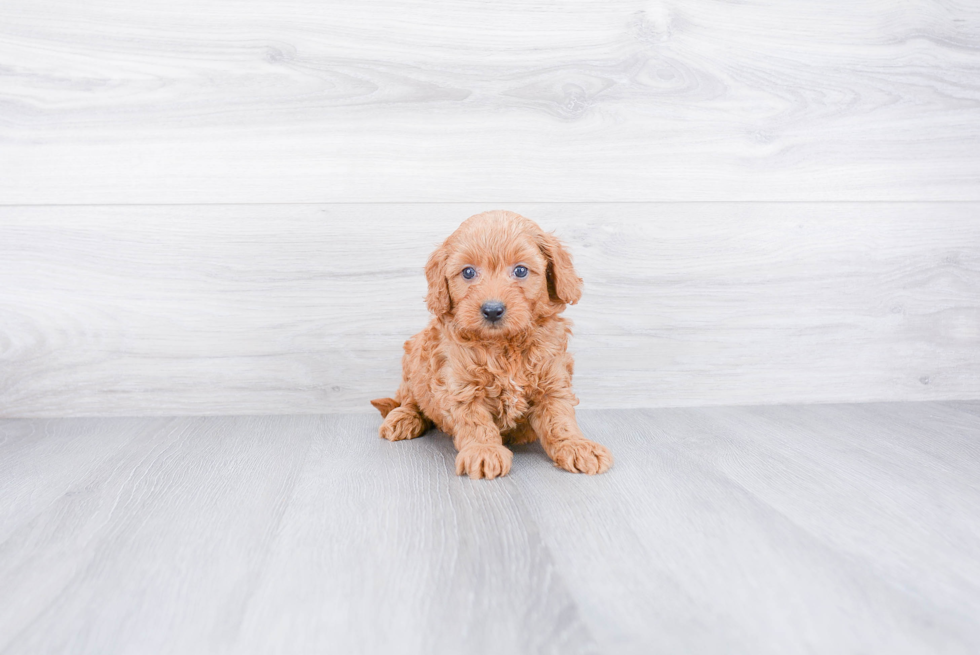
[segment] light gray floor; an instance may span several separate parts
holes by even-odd
[[[980,414],[979,403],[897,404],[697,408],[581,412],[583,431],[611,447],[618,461],[610,473],[592,479],[555,470],[536,446],[518,451],[510,477],[487,483],[453,475],[453,448],[442,434],[394,445],[376,438],[379,417],[368,415],[193,418],[0,420],[0,653],[480,653],[546,652],[671,653],[977,653],[980,649]]]

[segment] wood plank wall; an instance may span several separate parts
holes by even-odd
[[[576,320],[577,389],[585,407],[980,398],[980,3],[890,1],[478,2],[149,1],[140,3],[10,0],[0,5],[0,416],[367,411],[366,399],[390,393],[397,381],[401,341],[425,323],[421,267],[431,248],[468,215],[494,207],[521,211],[568,241],[586,283],[586,296],[569,314]]]
[[[374,204],[370,205],[299,205],[24,207],[4,209],[0,268],[4,366],[0,371],[0,406],[5,414],[267,413],[370,410],[366,400],[391,393],[397,384],[402,341],[426,324],[422,265],[432,248],[463,218],[483,208],[476,205]],[[585,284],[584,300],[567,312],[576,322],[577,389],[585,406],[602,407],[955,398],[975,398],[980,377],[980,223],[976,219],[979,203],[692,203],[512,205],[568,241]]]

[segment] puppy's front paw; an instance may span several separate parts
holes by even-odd
[[[509,449],[501,445],[468,445],[459,451],[456,458],[456,469],[457,475],[467,474],[471,479],[479,479],[483,478],[490,479],[505,475],[510,471],[513,455]]]
[[[382,438],[392,441],[412,439],[422,435],[428,427],[424,418],[416,411],[403,407],[396,407],[388,413],[379,430],[379,434]]]
[[[557,444],[551,452],[551,457],[556,465],[570,472],[581,473],[592,475],[607,471],[613,465],[613,458],[609,450],[600,444],[584,439],[574,439]]]

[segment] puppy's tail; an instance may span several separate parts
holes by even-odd
[[[393,409],[400,406],[399,401],[391,398],[380,398],[369,401],[380,412],[383,418],[387,416]]]

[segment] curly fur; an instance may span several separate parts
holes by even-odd
[[[574,407],[578,402],[571,389],[573,359],[566,349],[571,323],[560,316],[565,307],[580,300],[582,280],[575,273],[570,255],[556,237],[541,230],[535,223],[510,211],[491,211],[468,218],[430,257],[425,269],[428,286],[426,304],[434,316],[427,328],[404,343],[403,380],[394,397],[370,401],[384,417],[379,436],[392,441],[416,438],[434,425],[451,436],[457,449],[456,474],[489,479],[509,473],[513,454],[505,445],[539,441],[556,465],[569,471],[593,474],[605,472],[614,461],[607,448],[584,438],[575,420]],[[492,324],[481,315],[481,305],[491,299],[505,304],[504,317]],[[512,273],[519,263],[528,269],[528,275],[521,280]],[[471,266],[478,272],[473,280],[465,280],[461,272]]]

